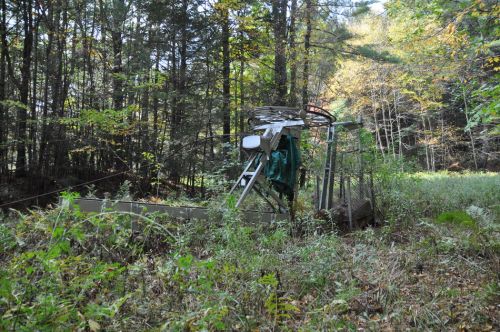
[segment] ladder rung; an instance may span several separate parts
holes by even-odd
[[[243,172],[243,176],[254,176],[255,174],[255,172]]]

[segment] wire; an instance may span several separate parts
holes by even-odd
[[[100,178],[82,183],[73,186],[69,186],[65,188],[33,196],[24,198],[6,203],[0,205],[0,208],[10,205],[29,200],[32,200],[37,198],[54,194],[59,193],[63,191],[69,190],[73,188],[82,186],[94,183],[106,179],[121,175],[130,172],[128,171],[124,171],[122,172],[110,175]]]
[[[10,146],[17,146],[22,141],[12,141],[14,142],[9,142],[1,144],[0,145],[0,149],[4,149]],[[25,142],[24,140],[24,145],[28,146],[35,145],[40,145],[41,142],[35,142],[26,140]],[[69,139],[59,139],[57,140],[48,140],[43,143],[53,143],[66,141]]]
[[[6,203],[0,205],[0,208],[14,204],[50,195],[62,192],[63,191],[69,190],[73,188],[79,187],[101,181],[102,180],[110,178],[121,175],[127,173],[132,172],[130,169],[129,170],[114,174],[110,175],[100,178],[75,185],[41,194],[29,197],[24,198]],[[186,144],[181,144],[178,149],[174,150],[171,154],[167,155],[164,159],[167,159],[182,149],[186,145],[192,145],[192,142],[186,142]],[[212,136],[206,137],[202,139],[206,140],[213,138],[222,137],[225,135],[214,135]],[[243,134],[233,134],[229,136],[239,136]],[[193,148],[187,151],[194,150],[198,146],[194,146]],[[129,166],[125,164],[127,167]],[[122,161],[124,160],[119,160]]]
[[[121,175],[133,171],[129,170],[114,174],[110,175],[100,178],[64,188],[41,194],[29,197],[24,198],[6,203],[0,205],[0,208],[14,204],[54,194],[74,188],[79,187],[97,182],[106,179]],[[199,137],[197,140],[198,142],[215,138],[222,138],[226,136],[233,137],[237,137],[246,135],[248,133],[236,133],[238,134],[222,135],[214,135],[205,137],[200,139]],[[164,161],[172,156],[182,149],[187,145],[193,145],[194,142],[187,141],[183,144],[181,143],[178,148],[168,155],[164,157],[162,161]],[[192,149],[186,151],[191,151],[199,147],[197,146],[193,146]],[[124,161],[120,159],[121,163],[122,162],[128,167]],[[113,153],[115,152],[111,149]]]

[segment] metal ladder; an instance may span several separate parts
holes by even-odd
[[[244,188],[236,204],[236,209],[240,206],[253,188],[275,211],[283,213],[288,212],[287,205],[271,187],[265,177],[261,174],[269,160],[271,152],[277,148],[285,127],[290,124],[290,121],[283,121],[285,122],[262,125],[254,129],[265,129],[264,133],[261,137],[262,144],[259,148],[251,152],[248,163],[228,194],[233,194],[237,187],[243,184]],[[259,164],[255,167],[255,161],[260,156]]]

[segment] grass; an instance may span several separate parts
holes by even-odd
[[[445,223],[462,227],[473,229],[477,227],[475,220],[468,214],[464,211],[451,211],[447,212],[442,212],[435,220],[440,223]]]
[[[380,186],[378,196],[386,218],[400,221],[411,220],[421,217],[435,217],[444,212],[464,210],[472,205],[487,209],[495,213],[498,219],[500,215],[500,190],[500,174],[491,172],[477,173],[461,173],[440,172],[434,173],[395,174],[391,173],[382,174],[379,179]]]
[[[297,225],[279,224],[243,224],[235,212],[214,213],[211,221],[191,221],[173,220],[163,215],[149,215],[144,219],[129,215],[105,214],[91,216],[59,207],[52,210],[15,213],[4,217],[0,225],[0,330],[157,330],[176,331],[219,330],[296,330],[307,331],[330,330],[499,330],[500,324],[497,316],[500,293],[498,285],[499,251],[498,192],[499,176],[490,174],[436,175],[418,174],[381,183],[386,189],[379,205],[387,222],[380,228],[361,230],[340,237],[306,214],[301,217],[302,236],[295,235]]]

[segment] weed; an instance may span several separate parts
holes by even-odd
[[[439,215],[435,220],[439,223],[445,223],[450,225],[455,226],[461,227],[469,229],[476,229],[477,227],[476,221],[469,215],[463,211],[451,211],[449,212],[444,212]]]
[[[45,211],[12,212],[0,224],[0,330],[140,330],[147,329],[173,331],[256,330],[457,330],[464,321],[471,330],[497,330],[496,305],[498,297],[498,227],[494,186],[499,177],[490,174],[434,175],[419,174],[410,176],[403,174],[392,180],[387,176],[382,208],[388,222],[382,228],[371,228],[342,236],[337,235],[329,222],[315,220],[310,213],[300,213],[300,232],[292,233],[289,225],[242,222],[237,209],[221,209],[213,203],[209,210],[210,220],[179,220],[156,214],[139,215],[107,212],[83,215],[73,204],[73,194],[68,193],[64,206]]]
[[[300,310],[294,305],[292,303],[291,299],[285,297],[279,296],[279,282],[277,278],[275,273],[269,273],[259,278],[258,283],[266,288],[266,292],[268,296],[264,304],[266,311],[271,317],[273,321],[273,325],[277,326],[279,322],[283,319],[291,318],[291,314]]]

